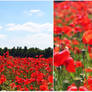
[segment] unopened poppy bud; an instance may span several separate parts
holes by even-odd
[[[92,45],[88,45],[91,47],[92,47]]]
[[[58,79],[54,78],[54,85],[56,85],[57,80]]]
[[[66,45],[65,49],[69,50],[69,49]]]
[[[85,53],[85,49],[82,49],[83,56]]]
[[[57,67],[57,70],[60,71],[60,67]]]
[[[67,89],[70,84],[68,80],[64,80],[63,83],[63,90],[67,90]]]
[[[80,76],[84,81],[85,76],[85,75],[86,74],[82,73],[81,72]]]
[[[61,33],[60,33],[58,35],[61,39]]]
[[[52,89],[51,87],[50,91],[54,91],[53,87]]]
[[[80,86],[81,82],[81,78],[80,77],[76,77],[74,80],[77,87],[78,89]]]
[[[85,74],[83,73],[80,74],[81,82],[82,83],[83,83],[85,78]]]
[[[81,51],[83,56],[83,60],[84,59],[86,50],[85,49],[81,49],[83,50]]]
[[[77,34],[77,37],[80,37],[80,32],[78,30]]]
[[[2,88],[0,85],[0,90],[1,92]]]

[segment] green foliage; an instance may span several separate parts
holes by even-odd
[[[6,91],[6,90],[10,91],[14,91],[16,89],[12,89],[10,86],[10,82],[11,83],[13,82],[11,80],[7,80],[7,81],[0,85],[0,91]]]
[[[48,58],[53,56],[53,49],[49,47],[43,50],[42,50],[38,48],[28,48],[25,46],[24,48],[20,47],[15,48],[14,46],[12,49],[8,49],[6,46],[4,49],[0,48],[0,55],[2,55],[6,52],[9,51],[9,53],[11,56],[18,57],[23,57],[21,58],[26,57],[31,57],[35,58],[36,56],[40,57],[38,56],[43,55],[44,58]]]

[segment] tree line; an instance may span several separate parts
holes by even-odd
[[[49,47],[43,50],[38,48],[28,48],[25,46],[24,48],[20,47],[14,48],[16,47],[14,47],[10,49],[9,49],[6,47],[2,49],[1,47],[0,50],[0,54],[1,56],[8,51],[10,56],[17,57],[22,57],[20,58],[26,57],[30,57],[34,58],[38,56],[38,57],[42,55],[42,57],[47,58],[54,56],[53,55],[53,49]]]

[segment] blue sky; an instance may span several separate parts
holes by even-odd
[[[0,47],[4,48],[5,47],[11,48],[15,46],[15,47],[20,46],[24,47],[25,46],[29,47],[27,48],[33,47],[37,47],[43,49],[48,47],[52,47],[53,45],[53,13],[53,2],[51,1],[23,1],[21,2],[17,1],[13,2],[9,1],[7,2],[3,1],[5,2],[0,2],[0,44],[1,42]]]

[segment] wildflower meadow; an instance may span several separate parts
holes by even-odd
[[[52,57],[50,57],[46,59],[47,58],[42,58],[41,56],[38,58],[33,58],[27,57],[29,58],[24,57],[26,58],[14,57],[9,55],[9,52],[5,52],[3,56],[0,56],[0,90],[3,91],[3,90],[10,91],[33,91],[31,90],[36,91],[44,91],[53,90],[53,82],[52,67],[53,67],[52,62]]]
[[[55,90],[68,91],[92,91],[92,1],[64,1],[62,2],[54,2],[54,88]]]

